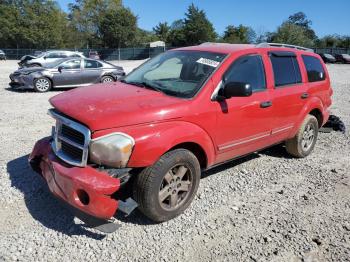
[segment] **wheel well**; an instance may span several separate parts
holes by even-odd
[[[112,75],[110,74],[104,74],[106,75],[102,75],[101,78],[102,79],[104,77],[108,77],[106,76],[111,77],[115,80],[117,79]]]
[[[315,116],[318,122],[319,127],[321,127],[323,122],[323,117],[322,112],[318,109],[314,109],[308,114]]]
[[[207,156],[205,152],[201,146],[195,143],[191,142],[186,142],[177,145],[169,150],[170,151],[176,149],[183,148],[181,149],[186,149],[192,152],[197,158],[199,162],[202,169],[205,169],[207,166]]]

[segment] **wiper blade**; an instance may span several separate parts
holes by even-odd
[[[155,86],[150,84],[150,83],[143,81],[144,82],[130,81],[130,82],[123,79],[123,80],[120,81],[127,84],[129,84],[134,85],[140,87],[151,89],[156,91],[164,93],[165,92],[161,89]]]

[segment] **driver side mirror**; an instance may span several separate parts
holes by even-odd
[[[58,69],[59,72],[61,73],[63,69],[63,66],[59,66]]]
[[[47,58],[47,56],[42,57],[46,60]]]
[[[228,99],[232,97],[247,97],[252,95],[252,88],[250,84],[241,82],[229,82],[223,85],[225,86],[220,90],[219,95],[220,96],[225,99]]]

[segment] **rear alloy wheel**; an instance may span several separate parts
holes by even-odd
[[[165,154],[152,166],[144,169],[141,173],[137,175],[134,187],[134,197],[139,206],[140,210],[149,218],[157,222],[161,222],[169,220],[181,214],[191,203],[198,189],[200,177],[200,166],[198,160],[190,151],[183,149],[176,149]]]
[[[105,83],[114,82],[114,78],[110,76],[103,76],[101,79],[101,83]]]
[[[316,143],[316,142],[318,135],[318,122],[315,116],[311,115],[307,115],[299,130],[297,134],[294,138],[291,139],[286,141],[286,148],[288,153],[296,157],[302,158],[308,156],[312,151]]]
[[[34,80],[34,87],[35,91],[43,93],[49,91],[51,89],[52,85],[51,81],[47,78],[43,77],[39,78]]]

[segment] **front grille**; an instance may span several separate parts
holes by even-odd
[[[61,141],[61,148],[62,152],[68,156],[72,159],[76,161],[81,161],[83,156],[83,150],[72,145],[64,141]]]
[[[49,110],[49,114],[56,119],[56,125],[54,129],[53,136],[53,142],[52,147],[55,153],[59,158],[68,163],[73,165],[80,166],[86,166],[88,157],[88,148],[90,140],[91,135],[90,131],[87,127],[64,116],[59,113],[53,109]]]
[[[72,141],[77,143],[80,145],[84,145],[85,140],[85,136],[83,134],[76,130],[68,126],[63,124],[61,128],[61,135],[65,137],[66,137]]]

